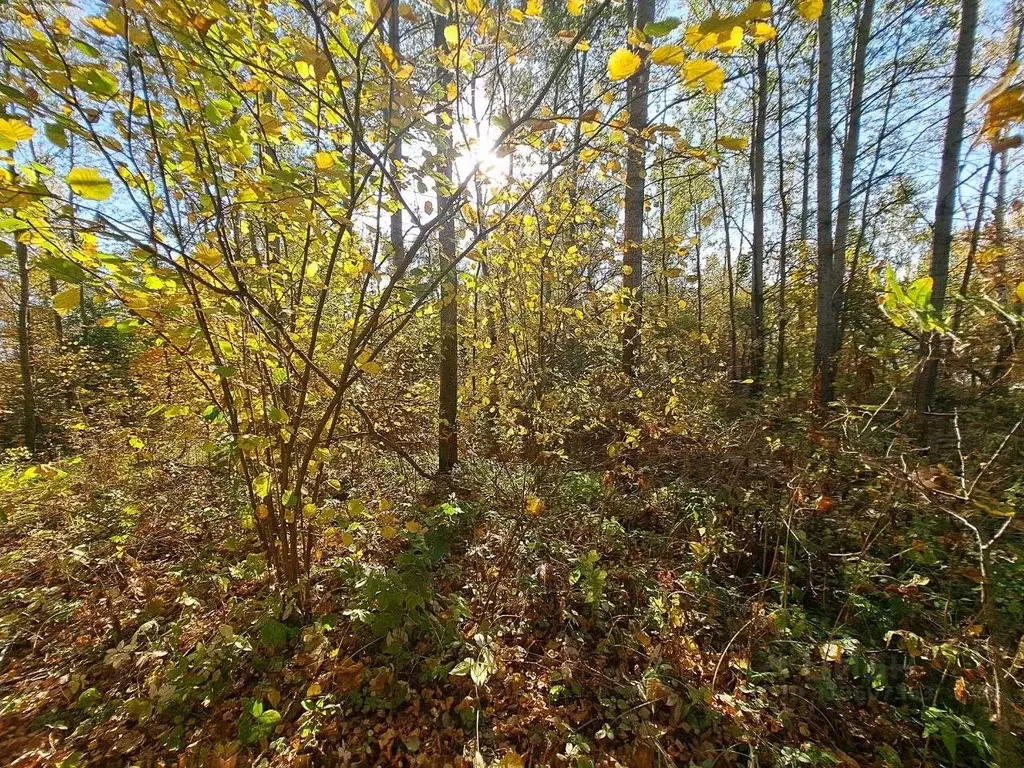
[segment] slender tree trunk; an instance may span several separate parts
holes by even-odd
[[[867,223],[875,180],[889,126],[892,105],[900,73],[900,56],[903,39],[903,24],[902,19],[898,30],[892,60],[892,75],[888,85],[881,123],[873,155],[872,161],[864,187],[864,193],[859,222],[859,232],[854,245],[854,250],[844,289],[844,301],[849,297],[854,288],[860,260],[860,256],[867,239]],[[845,338],[845,327],[847,312],[840,317],[839,332],[840,338]],[[853,350],[858,349],[854,343]]]
[[[738,364],[738,350],[735,305],[735,288],[731,249],[731,240],[728,205],[721,162],[716,168],[720,205],[722,216],[725,252],[726,285],[728,297],[728,313],[730,352],[730,379],[733,384],[739,379]],[[714,127],[716,146],[720,135],[718,117],[717,97],[713,103]]]
[[[393,254],[393,271],[400,273],[404,267],[406,249],[404,242],[403,219],[401,207],[398,207],[390,216],[390,237]],[[401,61],[400,19],[397,0],[392,0],[388,22],[388,44],[397,59]],[[397,181],[403,154],[402,138],[395,136],[390,155],[391,172]],[[396,128],[394,119],[395,111],[396,84],[392,78],[389,91],[389,106],[388,111],[390,130],[394,132]]]
[[[53,314],[54,328],[56,342],[58,347],[63,346],[64,340],[63,324],[61,315],[54,306]],[[57,279],[51,275],[48,278],[48,284],[51,297],[51,301],[59,292],[59,285]]]
[[[1006,235],[1005,218],[1006,194],[1009,175],[1009,148],[1005,148],[1000,152],[997,188],[994,211],[997,280],[996,285],[997,299],[1004,304],[1009,296],[1014,296],[1010,301],[1010,307],[1014,314],[1020,314],[1021,304],[1016,298],[1007,270],[1006,259]],[[1000,384],[1010,369],[1010,360],[1019,343],[1021,334],[1020,329],[1004,319],[1002,323],[1003,327],[994,365],[990,373],[990,381],[994,384]],[[1011,65],[1019,60],[1024,39],[1024,5],[1018,3],[1009,10],[1011,24],[1015,25],[1016,33],[1011,53]]]
[[[832,66],[832,0],[825,0],[823,11],[818,21],[819,60],[817,90],[817,248],[816,330],[814,369],[814,399],[821,407],[832,401],[834,393],[834,376],[830,360],[835,344],[834,338],[837,332],[837,318],[834,301],[836,282],[833,266],[832,199],[832,128],[831,124]]]
[[[766,122],[768,98],[767,45],[763,43],[757,47],[757,86],[752,164],[752,208],[753,222],[752,245],[752,282],[751,377],[754,381],[753,389],[756,393],[762,389],[765,347],[764,328],[764,275],[763,271],[765,256],[764,229],[764,167]]]
[[[810,206],[811,152],[811,142],[812,110],[814,102],[816,80],[815,71],[816,49],[814,49],[809,64],[809,75],[804,117],[804,141],[800,226],[800,242],[806,244],[809,232]]]
[[[932,307],[940,316],[944,310],[948,282],[954,208],[959,175],[959,160],[962,143],[978,12],[978,0],[963,0],[952,81],[948,116],[942,156],[932,240],[932,256],[929,274],[932,279]],[[933,406],[938,376],[939,358],[942,350],[941,335],[936,331],[923,335],[921,347],[921,364],[915,384],[915,407],[923,436],[926,432],[925,415]]]
[[[457,414],[458,410],[458,276],[456,265],[456,238],[453,218],[449,216],[439,226],[440,269],[446,273],[441,285],[442,304],[440,312],[440,323],[438,472],[442,475],[450,474],[458,460]],[[451,107],[447,103],[447,85],[452,82],[452,70],[442,63],[436,68],[445,104],[439,111],[437,128],[436,151],[440,158],[439,173],[442,181],[437,185],[437,208],[442,211],[448,203],[452,177],[452,158]],[[450,16],[434,15],[434,44],[438,51],[449,52],[443,31],[451,21]]]
[[[19,296],[17,326],[19,349],[19,360],[22,394],[22,416],[24,445],[30,454],[34,454],[36,450],[37,424],[37,416],[35,406],[30,327],[30,274],[28,264],[28,252],[27,245],[18,239],[15,246],[18,267],[19,287]]]
[[[830,388],[834,388],[834,383],[839,367],[843,341],[843,311],[845,292],[846,253],[852,215],[854,175],[859,154],[859,150],[867,51],[871,36],[875,0],[863,0],[854,38],[854,52],[849,117],[842,150],[838,201],[832,271],[834,286],[832,301],[837,331],[832,336],[832,346],[826,367],[831,380]]]
[[[624,209],[624,249],[622,285],[627,305],[627,317],[622,338],[622,367],[626,375],[632,378],[637,375],[640,355],[643,306],[643,233],[645,190],[646,140],[641,134],[647,126],[649,69],[646,60],[635,74],[630,77],[627,87],[629,116],[629,145],[627,150]],[[634,27],[641,29],[653,19],[654,0],[636,0]],[[646,59],[646,52],[636,48],[634,52]]]
[[[986,201],[989,187],[996,163],[996,153],[990,151],[990,156],[983,182],[979,195],[979,201],[975,219],[972,229],[967,257],[952,324],[952,330],[954,335],[958,334],[961,325],[964,307],[972,275],[984,219]]]
[[[781,223],[779,250],[779,308],[778,331],[775,371],[776,384],[781,389],[785,371],[787,312],[786,304],[789,209],[789,199],[787,191],[783,144],[783,128],[785,120],[784,95],[784,71],[782,65],[780,51],[780,41],[776,39],[774,51],[777,74],[777,96],[778,128],[777,135],[778,177]]]
[[[659,213],[661,264],[661,278],[660,285],[663,295],[663,306],[667,306],[669,293],[668,260],[667,252],[666,207],[667,202],[666,185],[666,159],[663,153],[660,160],[659,199]]]
[[[697,316],[700,356],[700,364],[702,369],[706,368],[704,348],[703,288],[701,256],[702,218],[702,205],[698,204],[694,212],[695,220],[695,260],[697,304]]]

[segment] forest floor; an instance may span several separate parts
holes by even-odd
[[[934,765],[983,765],[992,755],[980,708],[991,690],[977,652],[982,631],[955,605],[973,600],[968,540],[933,515],[922,524],[902,500],[911,496],[856,457],[844,457],[826,437],[782,422],[736,424],[712,434],[667,437],[643,458],[649,469],[640,487],[624,493],[602,470],[530,473],[491,461],[468,462],[454,494],[376,471],[342,501],[316,552],[312,614],[304,617],[283,602],[232,507],[230,486],[216,469],[124,451],[118,434],[73,459],[33,468],[7,466],[0,525],[0,763],[13,767],[327,765],[517,766]],[[891,525],[906,531],[877,545],[879,531]]]

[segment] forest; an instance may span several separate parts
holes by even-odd
[[[1015,768],[1024,762],[1024,2],[1018,0],[41,0],[0,1],[0,764],[14,768],[308,768],[346,766],[469,768]]]

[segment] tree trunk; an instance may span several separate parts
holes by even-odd
[[[390,237],[393,254],[392,270],[400,275],[405,265],[405,251],[402,210],[399,206],[390,216]],[[388,22],[388,44],[396,58],[400,61],[401,44],[399,23],[398,0],[392,0]],[[397,183],[403,150],[402,138],[394,136],[390,154],[391,172]],[[390,131],[395,132],[394,117],[396,86],[393,78],[390,87],[388,112]]]
[[[971,280],[976,259],[985,212],[988,190],[995,167],[997,157],[995,152],[990,152],[990,156],[981,188],[979,194],[979,201],[974,223],[971,232],[967,258],[962,278],[958,299],[953,317],[952,326],[953,336],[958,335],[962,320],[964,307]]]
[[[809,75],[804,118],[804,141],[800,229],[800,241],[806,244],[809,232],[810,204],[811,135],[811,118],[816,84],[815,71],[816,50],[813,50],[811,59],[809,63]]]
[[[35,408],[30,329],[30,275],[28,265],[28,253],[27,244],[16,239],[15,248],[18,266],[19,286],[19,296],[17,326],[19,349],[19,361],[22,391],[22,417],[24,446],[31,455],[36,452],[37,417]]]
[[[647,126],[649,69],[646,59],[639,69],[629,78],[627,86],[627,99],[629,114],[629,145],[627,150],[624,207],[624,248],[622,285],[627,309],[627,317],[622,336],[622,365],[624,373],[631,378],[637,375],[640,355],[643,308],[643,229],[644,218],[646,140],[641,134]],[[632,26],[641,29],[653,19],[654,0],[637,0]],[[646,58],[646,53],[634,46],[634,53]]]
[[[777,145],[781,226],[779,246],[779,308],[778,331],[775,371],[776,384],[781,389],[785,371],[787,308],[786,304],[789,209],[789,200],[786,187],[786,177],[783,146],[783,128],[785,120],[784,95],[784,75],[780,52],[780,42],[777,38],[774,52],[777,71],[777,102],[778,120]]]
[[[1009,148],[1005,148],[1000,151],[997,188],[994,210],[997,279],[996,290],[998,300],[1004,304],[1010,295],[1010,309],[1013,314],[1020,314],[1020,302],[1016,300],[1012,282],[1009,278],[1006,265],[1006,240],[1005,221],[1006,193],[1010,170],[1008,156]],[[1021,331],[1003,318],[1001,337],[994,364],[990,373],[990,381],[996,385],[1000,384],[1010,369],[1010,360],[1019,343]],[[1024,37],[1024,6],[1017,4],[1009,10],[1011,25],[1015,25],[1016,33],[1011,52],[1011,66],[1020,59],[1022,41]]]
[[[63,324],[61,315],[54,306],[53,314],[54,328],[56,343],[58,347],[63,346],[64,340]],[[51,299],[59,293],[59,285],[57,280],[54,276],[50,275],[48,279],[48,283]]]
[[[844,289],[844,303],[853,289],[858,271],[860,256],[867,239],[867,224],[874,184],[881,159],[885,141],[888,132],[892,106],[901,71],[900,66],[900,57],[903,39],[903,21],[901,20],[897,33],[892,60],[892,75],[887,88],[882,118],[870,168],[864,186],[864,193],[859,221],[859,236],[857,237]],[[845,338],[845,327],[846,313],[840,317],[839,338]]]
[[[700,355],[699,356],[701,369],[706,368],[704,344],[703,290],[701,256],[702,225],[701,220],[703,214],[702,209],[702,204],[698,203],[694,212],[695,220],[695,240],[694,244],[695,254],[696,287],[697,301],[697,318]]]
[[[764,168],[766,117],[768,100],[767,47],[763,42],[757,49],[757,86],[752,164],[752,208],[753,222],[752,245],[752,280],[751,377],[754,381],[753,388],[756,393],[762,386],[765,344],[764,335],[764,187]]]
[[[834,273],[832,219],[832,144],[831,121],[832,61],[832,0],[826,0],[818,24],[819,62],[817,88],[817,248],[816,331],[813,387],[815,401],[823,407],[832,401],[834,393],[834,369],[830,362],[838,328],[838,317],[834,300],[837,282]]]
[[[739,379],[735,301],[735,287],[732,263],[731,243],[727,196],[725,191],[724,180],[721,163],[718,163],[716,170],[724,236],[726,280],[730,350],[730,379],[733,384]],[[718,105],[716,97],[713,103],[713,111],[715,138],[716,146],[720,137],[718,117]]]
[[[865,76],[867,50],[871,35],[874,7],[874,0],[864,0],[855,32],[853,69],[848,124],[842,150],[838,205],[836,213],[836,229],[834,242],[833,269],[835,288],[833,299],[837,323],[837,331],[833,338],[833,346],[829,362],[833,378],[838,370],[843,340],[843,323],[842,318],[845,294],[846,253],[852,215],[854,173],[858,159]]]
[[[439,228],[440,270],[446,274],[441,283],[442,306],[440,313],[438,472],[442,475],[450,474],[458,460],[457,416],[458,408],[458,276],[455,264],[456,254],[456,240],[453,216],[446,216]],[[443,181],[437,185],[437,209],[442,212],[448,204],[452,175],[452,138],[450,120],[446,123],[444,116],[451,117],[451,108],[447,103],[447,87],[452,81],[451,68],[438,64],[437,72],[445,104],[438,112],[436,151],[440,159],[438,170]],[[450,16],[434,15],[434,44],[438,51],[448,51],[444,30],[451,21]]]
[[[959,173],[959,158],[962,144],[978,10],[978,0],[963,0],[961,20],[956,50],[946,131],[944,140],[932,240],[932,257],[929,273],[932,280],[932,307],[940,316],[944,309],[948,282],[953,220]],[[938,376],[939,359],[942,348],[941,335],[935,331],[923,336],[920,350],[921,364],[915,383],[915,407],[922,433],[926,430],[925,415],[933,406]]]

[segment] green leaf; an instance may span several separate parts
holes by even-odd
[[[56,146],[63,149],[67,148],[69,144],[66,133],[63,127],[55,123],[47,123],[44,128],[44,134],[49,141]]]
[[[907,288],[906,295],[911,305],[920,310],[927,310],[930,306],[930,302],[933,284],[933,280],[930,276],[917,279]]]
[[[662,37],[666,36],[676,29],[681,23],[680,19],[674,17],[670,17],[663,20],[655,22],[649,22],[645,25],[643,30],[645,34],[651,37]]]
[[[119,84],[116,78],[106,70],[98,67],[89,67],[76,71],[72,78],[74,85],[93,96],[100,97],[109,97],[115,95],[119,89]]]

